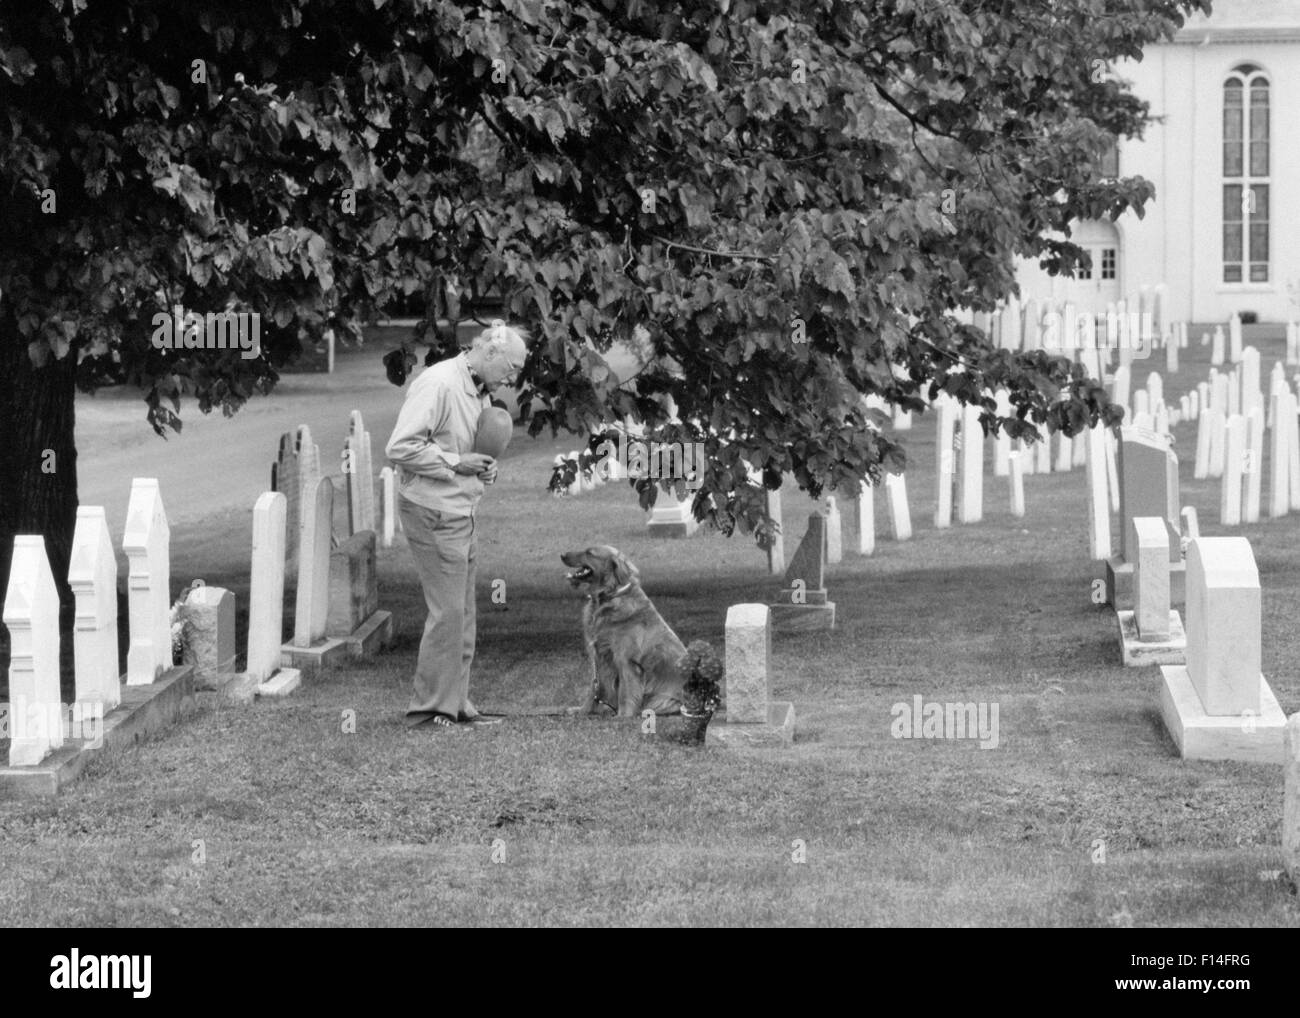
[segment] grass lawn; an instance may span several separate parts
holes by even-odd
[[[879,493],[877,554],[829,567],[827,585],[839,611],[836,631],[775,640],[773,695],[796,703],[798,740],[787,750],[690,750],[642,737],[638,724],[518,714],[497,727],[458,734],[409,733],[400,725],[424,611],[404,543],[381,553],[381,604],[397,615],[398,645],[368,666],[330,673],[286,700],[241,708],[206,703],[191,720],[132,750],[103,755],[56,801],[0,801],[0,911],[11,925],[802,924],[1109,926],[1300,926],[1300,905],[1280,880],[1281,768],[1179,761],[1156,713],[1159,670],[1121,668],[1114,613],[1091,602],[1083,470],[1026,478],[1026,517],[1009,516],[1006,479],[986,475],[984,523],[933,529],[933,421],[915,417],[908,480],[915,539],[890,542]],[[622,484],[557,502],[544,492],[552,456],[578,443],[516,437],[481,514],[478,653],[471,695],[483,710],[513,713],[578,702],[586,679],[575,597],[564,582],[559,552],[597,542],[619,545],[640,565],[644,587],[682,638],[720,641],[728,604],[771,600],[779,585],[748,538],[648,539],[642,514]],[[1252,539],[1264,589],[1263,669],[1286,712],[1299,710],[1300,515],[1285,519],[1232,530]],[[234,590],[247,611],[247,519],[224,516],[173,552],[173,586],[197,576]],[[892,704],[923,699],[998,704],[999,743],[891,738]],[[1192,480],[1195,425],[1178,426],[1183,502],[1198,507],[1203,533],[1216,534],[1218,483]],[[1174,399],[1203,377],[1209,352],[1195,345],[1165,389]],[[786,491],[787,556],[803,532],[811,500]],[[1281,345],[1262,344],[1265,380]],[[506,605],[490,604],[493,580],[505,581]],[[1164,361],[1136,364],[1135,384]],[[347,417],[342,401],[319,414]]]

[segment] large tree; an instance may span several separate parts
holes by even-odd
[[[1140,134],[1148,112],[1108,70],[1112,62],[1172,33],[1203,0],[1005,0],[698,0],[491,0],[477,5],[440,0],[34,0],[0,9],[0,504],[0,580],[15,532],[45,533],[57,576],[65,575],[76,504],[74,393],[118,374],[141,386],[154,430],[180,427],[180,395],[229,412],[276,381],[276,368],[331,327],[345,334],[400,296],[419,295],[433,320],[458,317],[494,293],[539,334],[523,382],[535,426],[582,430],[632,413],[648,422],[652,439],[703,441],[710,463],[695,509],[727,530],[759,520],[762,491],[748,482],[746,462],[816,493],[902,466],[902,449],[868,424],[864,393],[917,410],[927,388],[981,404],[986,428],[1073,430],[1116,415],[1097,383],[1060,357],[993,350],[982,331],[958,323],[957,308],[989,309],[1013,289],[1013,258],[1024,254],[1067,273],[1084,253],[1060,237],[1073,221],[1139,208],[1152,194],[1145,180],[1098,181],[1099,155],[1112,138]],[[264,357],[153,348],[151,316],[176,304],[200,313],[231,308],[262,313]],[[655,356],[634,379],[615,379],[600,354],[641,324]],[[999,385],[1012,390],[1013,417],[999,421],[987,392]],[[683,423],[664,423],[661,394],[672,395]]]

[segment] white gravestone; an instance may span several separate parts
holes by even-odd
[[[985,438],[980,422],[980,407],[969,403],[961,408],[961,440],[959,482],[958,521],[964,524],[982,521],[984,450]]]
[[[1261,373],[1261,363],[1259,351],[1251,345],[1243,350],[1238,379],[1241,387],[1240,404],[1242,413],[1247,414],[1252,407],[1264,404],[1260,387]]]
[[[724,696],[727,723],[768,723],[768,677],[771,643],[768,606],[760,604],[736,604],[727,608],[726,627]]]
[[[1004,428],[1000,427],[994,439],[993,467],[995,476],[1001,477],[1009,475],[1009,463],[1008,458],[1011,452],[1011,440]],[[999,418],[1011,417],[1012,411],[1009,395],[1006,389],[999,389],[996,394],[996,412]]]
[[[1259,576],[1249,541],[1238,536],[1191,540],[1187,549],[1186,622],[1187,640],[1186,667],[1163,667],[1161,714],[1183,758],[1228,759],[1276,764],[1282,762],[1284,715],[1261,672],[1261,636],[1262,600]]]
[[[936,504],[934,522],[936,529],[948,528],[952,522],[954,478],[954,438],[958,404],[944,392],[936,401]]]
[[[1228,374],[1216,374],[1212,378],[1210,383],[1211,391],[1211,406],[1226,417],[1231,411],[1231,394],[1232,388]]]
[[[1247,440],[1246,455],[1243,464],[1243,498],[1242,519],[1244,523],[1257,523],[1260,519],[1261,485],[1263,472],[1265,437],[1265,425],[1264,412],[1261,406],[1254,404],[1246,415]]]
[[[1013,516],[1019,518],[1025,515],[1024,494],[1024,476],[1020,453],[1011,455],[1009,466],[1010,509]]]
[[[841,562],[843,557],[842,546],[842,521],[836,498],[832,496],[826,496],[825,501],[826,533],[827,545],[826,558],[827,564],[835,564]]]
[[[1043,319],[1042,310],[1037,301],[1030,299],[1025,306],[1022,322],[1021,349],[1025,351],[1040,349],[1043,341],[1043,334],[1042,323]]]
[[[266,492],[259,496],[253,511],[253,521],[248,635],[246,671],[259,681],[266,681],[279,666],[283,639],[284,549],[286,542],[286,501],[280,493]]]
[[[1231,415],[1226,423],[1224,446],[1225,450],[1221,489],[1220,512],[1220,521],[1222,525],[1231,526],[1240,525],[1243,500],[1243,466],[1245,461],[1247,421],[1239,414]]]
[[[353,410],[350,416],[349,437],[354,458],[352,466],[353,471],[348,477],[356,494],[350,502],[349,508],[352,515],[352,533],[375,529],[375,519],[374,476],[372,468],[372,449],[369,433],[365,429],[361,411]]]
[[[46,555],[43,537],[35,535],[16,535],[2,618],[10,633],[9,693],[10,727],[9,765],[14,767],[36,765],[63,743],[60,683],[59,597]]]
[[[1129,522],[1132,529],[1131,542],[1136,549],[1135,572],[1135,617],[1139,638],[1145,642],[1166,641],[1170,634],[1170,536],[1164,520],[1154,517],[1135,517]]]
[[[1119,489],[1117,457],[1118,439],[1115,430],[1107,428],[1105,436],[1104,445],[1106,457],[1107,487],[1112,512],[1120,512],[1120,493]]]
[[[1008,299],[1006,306],[1002,312],[1001,347],[1008,350],[1019,351],[1023,340],[1022,309],[1019,301],[1013,296]]]
[[[854,501],[856,530],[858,541],[858,554],[863,555],[874,554],[875,539],[874,488],[864,481],[859,484],[858,493]]]
[[[1027,476],[1035,474],[1036,458],[1036,452],[1032,444],[1025,439],[1015,439],[1012,444],[1012,455],[1021,455],[1022,473]]]
[[[389,549],[394,546],[397,524],[396,490],[394,470],[389,466],[384,466],[380,472],[380,495],[382,519],[380,536],[381,546]],[[609,463],[616,462],[610,458]]]
[[[654,536],[689,537],[699,530],[699,522],[693,514],[693,497],[678,498],[675,492],[671,490],[667,492],[660,491],[647,521],[647,531]],[[593,486],[580,469],[578,476],[578,489],[584,491],[590,491]]]
[[[1159,434],[1169,436],[1170,418],[1169,413],[1165,404],[1162,402],[1157,405],[1153,415],[1154,423],[1154,430]]]
[[[1113,402],[1126,407],[1130,405],[1130,368],[1126,366],[1120,366],[1115,371],[1113,376],[1111,397]]]
[[[1206,416],[1210,418],[1207,426],[1209,430],[1208,477],[1214,479],[1221,478],[1224,474],[1226,454],[1227,426],[1227,419],[1224,413],[1217,409],[1207,411]]]
[[[314,443],[309,427],[301,424],[296,432],[296,444],[299,471],[297,495],[298,511],[296,515],[297,529],[301,530],[301,515],[306,511],[307,497],[306,493],[314,489],[316,483],[322,476],[319,447]]]
[[[1288,446],[1289,432],[1285,424],[1285,414],[1295,412],[1295,398],[1290,392],[1284,391],[1277,396],[1274,425],[1269,434],[1270,453],[1269,516],[1275,519],[1287,515],[1290,509],[1290,484],[1288,475],[1290,460]]]
[[[1106,430],[1099,421],[1086,433],[1087,447],[1087,456],[1085,467],[1088,492],[1089,539],[1090,553],[1093,560],[1108,560],[1112,554],[1110,524],[1110,509],[1107,487],[1106,450]]]
[[[1057,431],[1055,439],[1057,446],[1057,454],[1054,469],[1058,472],[1067,472],[1073,468],[1073,443],[1071,437],[1066,435],[1064,431]]]
[[[724,698],[726,723],[710,725],[705,740],[710,745],[744,744],[754,746],[780,746],[793,741],[795,727],[794,704],[770,699],[771,626],[772,613],[768,606],[759,604],[740,604],[729,606],[726,619]]]
[[[1271,428],[1275,427],[1277,419],[1276,409],[1277,397],[1288,389],[1285,377],[1285,368],[1281,361],[1275,363],[1269,381],[1269,397],[1267,403],[1267,425]]]
[[[69,567],[68,581],[76,599],[74,642],[76,700],[80,703],[101,703],[105,713],[119,705],[121,700],[121,676],[118,663],[117,561],[103,506],[80,506],[78,510]]]
[[[1153,371],[1148,375],[1146,387],[1150,404],[1153,410],[1164,400],[1163,387],[1163,382],[1159,373]]]
[[[901,541],[911,539],[912,531],[904,474],[888,474],[885,478],[886,499],[892,535],[895,540]]]
[[[122,545],[129,562],[128,597],[130,640],[127,661],[127,685],[151,684],[173,666],[170,626],[170,579],[169,548],[170,532],[157,480],[152,478],[134,478],[132,485]]]
[[[271,490],[283,493],[287,501],[287,525],[293,533],[297,533],[297,522],[300,504],[300,493],[299,489],[301,469],[296,434],[286,433],[281,436],[277,458],[272,468],[272,481]],[[286,552],[290,559],[286,561],[286,567],[296,554],[296,547],[286,547]]]
[[[1041,474],[1049,474],[1052,468],[1051,445],[1051,436],[1046,430],[1046,425],[1041,425],[1040,430],[1041,439],[1032,446],[1036,460],[1035,472]]]
[[[329,575],[333,509],[333,485],[329,478],[319,478],[313,487],[304,491],[299,538],[299,557],[294,626],[294,647],[310,647],[324,638],[328,609]]]
[[[1190,640],[1188,662],[1189,677],[1209,715],[1239,715],[1248,709],[1258,715],[1260,700],[1262,602],[1258,573],[1247,538],[1202,538],[1188,546],[1187,620]]]
[[[1285,409],[1279,411],[1280,417],[1280,427],[1284,427],[1287,432],[1286,446],[1288,457],[1288,465],[1287,472],[1290,490],[1290,507],[1295,510],[1300,510],[1300,416],[1297,416],[1297,401],[1294,394],[1287,393],[1289,398],[1285,401]]]
[[[1067,301],[1061,312],[1061,344],[1064,355],[1073,359],[1079,349],[1079,322],[1076,305]]]

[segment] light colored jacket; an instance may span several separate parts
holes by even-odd
[[[453,472],[462,454],[472,452],[480,413],[490,400],[479,395],[472,378],[464,352],[427,367],[412,383],[386,448],[387,458],[396,466],[399,495],[415,504],[456,516],[473,516],[485,487],[478,477]]]

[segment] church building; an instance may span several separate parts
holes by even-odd
[[[1130,211],[1117,220],[1076,223],[1073,238],[1091,253],[1092,267],[1071,278],[1049,276],[1034,263],[1022,263],[1018,271],[1022,297],[1074,302],[1079,310],[1103,314],[1108,303],[1131,298],[1145,286],[1167,285],[1163,303],[1168,320],[1223,322],[1236,311],[1246,322],[1279,323],[1300,317],[1300,0],[1214,0],[1212,15],[1191,17],[1171,41],[1146,48],[1141,61],[1116,62],[1111,73],[1132,83],[1134,92],[1149,103],[1152,120],[1141,139],[1120,139],[1112,172],[1147,178],[1156,188],[1142,219]]]

